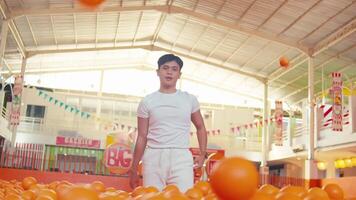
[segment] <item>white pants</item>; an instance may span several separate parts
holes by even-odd
[[[160,149],[146,148],[142,159],[143,165],[143,186],[154,186],[161,190],[167,185],[171,184],[175,185],[183,192],[192,187],[193,187],[194,176],[193,171],[193,158],[191,152],[187,149]]]

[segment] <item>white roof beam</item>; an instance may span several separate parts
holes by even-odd
[[[273,13],[262,22],[257,28],[257,30],[259,29],[273,17],[280,9],[282,7],[289,1],[285,0],[284,2],[279,5],[277,9],[275,9]]]
[[[151,50],[153,46],[151,45],[138,45],[134,46],[126,44],[127,45],[119,45],[116,47],[109,47],[85,48],[67,49],[62,49],[46,50],[42,50],[28,51],[28,57],[32,57],[37,55],[46,54],[65,53],[81,52],[94,51],[103,51],[110,50],[129,49],[137,49],[139,48],[144,49]]]
[[[36,47],[38,47],[38,43],[35,36],[32,25],[31,24],[28,18],[28,16],[25,16],[27,23],[28,23],[31,34]]]
[[[152,38],[152,45],[156,45],[155,44],[159,38],[160,31],[166,19],[167,15],[167,13],[161,13],[161,15],[158,23],[157,28],[156,28]],[[173,1],[174,0],[167,0],[166,2],[166,6],[170,7],[172,5]]]
[[[205,35],[205,34],[210,27],[211,25],[211,23],[209,23],[204,29],[200,35],[200,37],[198,39],[189,51],[190,54],[196,47],[199,43],[202,38],[204,38],[201,36]],[[214,13],[214,17],[215,19],[220,12],[224,6],[226,4],[227,0],[225,0],[220,6],[216,12]]]
[[[243,70],[232,68],[225,65],[223,65],[220,63],[215,62],[211,61],[206,61],[208,60],[203,59],[204,55],[201,55],[201,57],[199,57],[195,55],[193,56],[186,53],[185,52],[173,51],[164,47],[157,46],[153,46],[152,50],[164,51],[177,54],[178,55],[183,56],[187,58],[195,60],[200,62],[218,67],[222,69],[236,73],[254,78],[259,81],[264,82],[266,81],[266,77],[253,73]]]
[[[0,10],[1,14],[6,21],[7,19],[9,23],[8,25],[11,32],[14,38],[16,43],[17,43],[18,48],[23,58],[27,58],[26,51],[23,41],[15,24],[13,20],[10,16],[8,9],[4,1],[0,1]]]
[[[117,18],[118,22],[117,24],[116,31],[114,41],[114,47],[116,47],[117,41],[119,37],[119,33],[120,21],[120,13],[118,13],[118,20]]]
[[[14,73],[12,68],[8,63],[5,58],[2,58],[3,63],[6,67],[8,70],[8,72],[10,75]],[[20,73],[20,70],[19,71]]]
[[[356,65],[355,61],[354,63],[348,64],[340,69],[340,72],[343,72],[350,68],[355,66]],[[290,104],[293,105],[294,105],[299,103],[305,98],[301,98],[301,99],[296,101]],[[315,96],[321,95],[320,94],[324,91],[320,91],[316,93]],[[356,80],[356,77],[352,78],[347,81],[352,81]],[[316,82],[315,82],[314,86],[315,85],[320,82],[322,81],[320,80]]]
[[[356,43],[355,45],[353,45],[333,56],[326,61],[322,64],[318,65],[319,66],[315,67],[315,69],[319,69],[321,66],[326,64],[330,62],[334,59],[336,59],[340,57],[340,56],[348,51],[349,51],[354,48],[356,47]],[[308,58],[305,59],[298,64],[296,65],[302,64],[307,61]],[[276,79],[272,79],[267,82],[270,82],[276,80],[277,78]],[[308,73],[309,72],[305,72],[304,75]],[[281,75],[282,77],[285,73]],[[293,66],[294,68],[296,67],[294,66]],[[278,79],[280,77],[279,75]]]
[[[202,62],[203,63],[215,66],[232,72],[251,77],[262,82],[266,82],[266,77],[253,73],[243,70],[232,68],[221,64],[221,63],[209,61],[202,59],[205,55],[202,55],[199,57],[195,55],[193,56],[183,52],[175,51],[174,52],[170,49],[168,48],[150,45],[139,45],[133,46],[129,45],[125,46],[123,45],[119,45],[121,46],[113,47],[108,47],[88,48],[66,49],[49,50],[45,50],[29,51],[29,57],[30,57],[41,54],[62,53],[80,52],[89,51],[97,51],[123,49],[133,49],[138,48],[145,49],[151,51],[164,51],[172,53]]]
[[[283,83],[283,85],[277,88],[270,92],[273,93],[271,94],[275,93],[281,89],[285,88],[286,87],[296,81],[302,78],[303,77],[308,75],[308,72],[306,72],[289,81],[285,83]],[[316,66],[314,70],[316,70],[333,61],[334,59],[335,61],[335,58],[331,58],[327,60],[317,66]]]
[[[216,45],[215,46],[212,51],[211,50],[206,58],[206,60],[210,58],[215,52],[218,48],[219,47],[225,42],[231,32],[231,29],[227,32],[226,33],[222,40],[220,40],[220,42]]]
[[[289,61],[290,65],[287,69],[281,68],[278,69],[271,73],[268,77],[268,81],[269,83],[274,81],[278,79],[284,75],[285,74],[298,67],[298,66],[306,61],[307,61],[308,57],[304,58],[302,61],[298,62],[300,63],[292,64],[304,56],[306,55],[304,53],[300,53],[300,54],[291,60]]]
[[[184,30],[188,21],[190,17],[188,15],[183,25],[174,41],[171,47],[171,50],[175,48],[177,42],[180,37],[180,36]]]
[[[300,88],[297,90],[279,99],[282,99],[283,101],[290,97],[303,91],[308,88],[308,84],[307,86]],[[346,71],[349,68],[355,65],[356,63],[351,63],[353,64],[348,63],[339,70],[338,71],[338,72],[342,72]],[[321,79],[318,80],[314,82],[314,86],[321,82]]]
[[[160,31],[165,21],[167,14],[168,13],[161,13],[161,16],[158,23],[157,28],[156,28],[152,38],[152,43],[154,46],[157,41],[158,40]]]
[[[180,37],[180,36],[184,30],[188,21],[189,21],[190,17],[189,15],[188,15],[185,21],[183,26],[182,27],[182,28],[179,32],[174,42],[173,43],[172,47],[171,45],[171,51],[174,47],[175,48],[177,42]],[[200,0],[197,0],[193,8],[193,12],[196,10],[197,6],[198,5]],[[170,10],[172,7],[173,6],[169,6]]]
[[[95,32],[95,48],[97,48],[98,40],[98,32],[99,18],[99,12],[97,12],[96,15]]]
[[[194,50],[197,46],[205,34],[210,27],[211,25],[210,23],[206,26],[205,26],[204,30],[199,34],[200,36],[194,44],[189,51],[189,55],[193,50],[194,52]]]
[[[302,14],[291,23],[281,31],[278,35],[279,36],[286,32],[288,30],[294,25],[308,13],[319,4],[322,0],[319,0],[317,1],[309,8]]]
[[[273,64],[278,60],[280,59],[280,57],[286,54],[291,50],[292,50],[291,48],[287,48],[286,50],[281,53],[281,54],[276,57],[268,64],[259,70],[260,71],[262,71],[269,67]]]
[[[246,44],[251,37],[248,37],[248,38],[244,40],[238,48],[236,48],[234,52],[227,58],[222,62],[223,64],[223,65],[227,63],[241,48]]]
[[[250,63],[255,60],[256,57],[260,55],[259,54],[265,50],[271,43],[271,41],[268,41],[266,44],[255,53],[254,54],[254,55],[243,64],[241,64],[243,65],[239,68],[242,69],[248,65]]]
[[[273,41],[283,45],[295,48],[303,52],[308,52],[308,48],[305,47],[293,41],[283,38],[278,37],[271,35],[258,31],[253,30],[249,30],[240,26],[239,23],[230,22],[207,15],[200,13],[198,13],[193,10],[171,5],[154,5],[150,6],[146,5],[147,6],[128,6],[122,7],[118,6],[106,7],[99,9],[98,8],[98,12],[105,13],[107,12],[112,13],[122,12],[129,11],[136,11],[155,10],[160,12],[169,13],[179,13],[187,15],[188,17],[192,17],[211,23],[216,24],[223,27],[232,29],[248,35],[252,35],[261,38]],[[16,17],[24,15],[48,15],[80,13],[87,13],[92,11],[87,9],[77,7],[79,8],[65,8],[33,9],[23,9],[13,10],[11,17]]]
[[[26,74],[39,74],[54,73],[71,72],[75,72],[94,71],[108,70],[117,69],[130,69],[135,68],[143,70],[152,70],[152,68],[147,68],[141,64],[124,64],[120,65],[116,65],[106,66],[108,65],[102,66],[95,66],[75,67],[55,68],[45,68],[37,69],[39,68],[31,69],[26,69]],[[4,72],[0,72],[0,74],[7,74],[10,72],[6,71],[2,71]],[[14,70],[14,74],[20,72],[19,68],[18,70]]]
[[[53,20],[54,22],[53,17],[55,17],[51,15],[50,18],[52,30],[52,32],[54,39],[55,45],[58,46],[58,44],[55,28],[54,24]]]
[[[253,0],[253,2],[251,2],[251,3],[248,7],[248,8],[244,10],[244,11],[237,21],[237,23],[240,23],[245,16],[248,12],[253,6],[257,0]]]
[[[323,39],[314,46],[312,50],[312,55],[315,56],[320,53],[342,40],[353,33],[356,29],[356,17],[354,17],[354,18],[347,23],[347,24],[340,28],[338,28],[338,30],[330,34],[330,35]]]
[[[133,37],[132,46],[134,46],[137,38],[136,39],[138,31],[140,27],[143,17],[143,13],[141,10],[140,15],[136,28],[135,32]],[[146,4],[145,1],[144,4]]]
[[[78,42],[78,37],[77,30],[76,15],[77,14],[73,13],[73,24],[74,34],[75,44],[77,48]]]
[[[303,42],[306,39],[311,35],[315,33],[316,32],[327,23],[334,19],[336,17],[354,4],[353,0],[352,2],[351,0],[350,3],[345,7],[337,12],[332,16],[330,17],[318,26],[312,31],[310,32],[297,42],[299,43]]]

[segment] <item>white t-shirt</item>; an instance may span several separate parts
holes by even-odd
[[[145,118],[149,118],[149,124],[147,138],[147,146],[153,148],[189,148],[189,138],[191,123],[191,114],[199,110],[199,104],[196,97],[188,93],[178,90],[174,93],[167,94],[156,91],[146,96],[139,104],[137,112],[138,117]]]

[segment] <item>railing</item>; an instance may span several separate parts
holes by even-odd
[[[260,174],[260,185],[266,184],[270,184],[275,186],[279,188],[290,185],[297,186],[302,186],[302,187],[306,186],[306,180],[302,178],[291,177],[287,177],[272,175],[266,175]]]
[[[43,159],[42,157],[43,151],[43,146],[45,145],[39,144],[19,144],[17,143],[14,148],[3,149],[0,160],[0,167],[5,167],[14,168],[25,169],[40,170]]]
[[[49,171],[67,173],[78,173],[82,174],[103,175],[113,175],[105,165],[102,159],[96,159],[95,157],[72,155],[58,154],[54,157],[46,158],[43,157],[43,145],[39,145],[34,149],[31,150],[27,149],[22,149],[17,146],[16,149],[6,151],[1,153],[0,162],[0,167],[5,168],[27,169],[34,170]]]

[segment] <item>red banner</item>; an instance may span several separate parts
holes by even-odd
[[[20,121],[20,116],[21,102],[21,98],[23,82],[23,77],[20,75],[19,75],[15,77],[15,79],[13,89],[12,103],[11,106],[10,116],[10,120],[9,120],[11,125],[15,126],[19,125]]]
[[[276,101],[275,104],[275,111],[274,115],[275,119],[275,145],[278,146],[283,146],[283,105],[281,101]]]
[[[91,139],[82,137],[71,137],[61,136],[57,136],[56,139],[56,145],[65,146],[77,147],[92,148],[100,148],[100,140]]]
[[[341,131],[343,130],[343,126],[342,122],[343,118],[342,105],[342,88],[343,86],[342,77],[341,73],[335,72],[333,72],[332,75],[332,81],[333,79],[332,86],[332,96],[333,100],[332,117],[332,130],[335,131]]]

